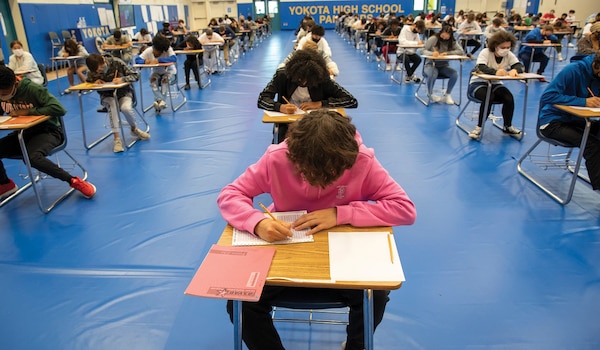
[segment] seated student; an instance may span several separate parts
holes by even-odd
[[[376,159],[373,150],[365,146],[350,119],[328,109],[320,109],[309,113],[295,124],[285,142],[270,146],[262,157],[232,183],[223,188],[217,200],[222,216],[235,228],[250,231],[270,243],[291,236],[290,228],[301,229],[310,229],[308,235],[343,224],[358,226],[392,226],[413,224],[416,217],[415,207],[403,189],[388,173]],[[259,302],[242,302],[242,338],[250,350],[279,350],[284,348],[270,315],[273,303],[281,293],[292,290],[305,294],[307,301],[319,294],[320,289],[289,287],[265,286]],[[364,349],[363,290],[335,289],[327,292],[338,293],[350,308],[347,336],[343,349],[352,350]],[[263,212],[253,208],[253,198],[264,193],[269,193],[273,199],[273,211],[291,211],[304,209],[309,212],[290,224],[264,218]],[[390,291],[376,289],[373,293],[373,314],[375,328],[382,320]],[[232,316],[232,301],[227,302],[228,313]],[[340,188],[346,189],[341,196]]]
[[[481,73],[500,76],[516,76],[520,73],[524,72],[524,68],[512,51],[517,42],[514,35],[506,31],[500,31],[489,38],[487,48],[483,49],[479,55],[474,70]],[[470,79],[468,90],[468,95],[476,98],[480,102],[480,107],[478,123],[475,129],[469,133],[469,137],[475,139],[479,138],[481,131],[481,127],[486,117],[491,111],[492,103],[502,104],[502,113],[504,126],[503,132],[510,135],[520,135],[522,131],[512,126],[512,121],[514,110],[514,99],[512,94],[509,89],[504,86],[501,81],[492,81],[492,90],[490,96],[490,104],[485,111],[485,101],[488,90],[488,85],[487,81],[476,76],[472,75]]]
[[[420,78],[414,75],[414,73],[422,60],[420,56],[417,53],[417,49],[411,48],[403,48],[399,46],[397,50],[398,64],[404,60],[404,66],[406,73],[405,82],[420,82]],[[399,45],[418,45],[422,44],[420,36],[425,30],[425,25],[423,21],[418,21],[411,25],[404,25],[399,36]]]
[[[176,27],[174,31],[179,33],[186,34],[190,31],[188,29],[185,25],[185,23],[183,19],[180,19],[178,22],[178,26]]]
[[[135,111],[132,105],[133,101],[133,87],[131,85],[117,90],[117,95],[118,101],[115,101],[112,90],[98,91],[100,95],[102,104],[107,110],[109,114],[111,129],[114,137],[113,152],[124,152],[122,140],[119,134],[119,123],[118,108],[123,113],[130,127],[132,135],[142,140],[147,140],[151,137],[147,132],[140,130],[136,125]],[[86,60],[87,65],[89,69],[87,80],[89,83],[102,84],[108,82],[119,84],[125,82],[134,82],[138,81],[140,77],[140,73],[129,66],[118,58],[109,56],[104,57],[98,54],[90,54]]]
[[[72,39],[68,39],[64,41],[64,46],[58,53],[58,57],[80,56],[81,58],[76,59],[71,64],[67,70],[67,75],[70,86],[74,86],[74,75],[77,75],[81,83],[85,82],[86,78],[84,74],[87,70],[87,66],[85,64],[85,58],[89,55],[87,51],[84,46],[78,43]],[[71,90],[65,89],[64,93],[69,94]]]
[[[170,24],[169,22],[165,22],[162,24],[162,28],[163,29],[159,30],[157,34],[160,34],[169,39],[170,43],[173,44],[174,44],[174,36],[171,30],[170,29]]]
[[[103,45],[111,46],[109,45],[123,46],[123,49],[113,50],[109,53],[114,57],[120,58],[122,60],[127,63],[130,63],[132,59],[132,42],[127,34],[123,34],[120,28],[116,28],[113,33],[113,35],[108,37]]]
[[[207,28],[205,32],[200,35],[199,41],[202,46],[203,50],[203,58],[205,66],[205,69],[208,74],[212,74],[216,72],[217,65],[217,61],[219,58],[219,46],[223,45],[226,41],[218,34],[213,32],[212,28]]]
[[[232,64],[229,59],[230,57],[230,51],[233,46],[236,45],[237,41],[236,39],[237,37],[234,31],[228,26],[224,25],[220,25],[218,31],[219,36],[225,40],[224,44],[222,46],[224,56],[225,64],[230,67]]]
[[[568,25],[566,21],[562,17],[556,19],[552,25],[554,29],[554,33],[561,33],[559,34],[555,34],[557,38],[557,43],[562,43],[563,38],[567,35],[572,34],[571,29]],[[557,53],[557,58],[559,62],[563,61],[562,50],[562,45],[554,47]],[[564,15],[566,19],[566,13],[562,15]]]
[[[135,34],[135,35],[132,40],[135,41],[151,42],[152,41],[152,37],[151,35],[146,28],[141,28],[139,32]]]
[[[453,104],[455,103],[451,96],[451,93],[458,79],[458,74],[456,70],[450,67],[449,62],[445,60],[435,60],[435,66],[431,60],[427,61],[424,68],[424,75],[427,79],[428,97],[433,102],[444,102],[448,104]],[[430,55],[436,57],[451,55],[462,55],[463,51],[454,38],[452,27],[448,25],[443,25],[440,31],[427,40],[422,51],[422,55]],[[449,79],[445,94],[441,97],[433,94],[433,88],[435,81],[440,74]]]
[[[317,44],[318,50],[322,52],[332,58],[332,52],[330,47],[327,41],[324,37],[325,31],[323,27],[319,25],[315,25],[311,28],[311,32],[303,38],[297,43],[297,49],[303,49],[305,43],[310,40]]]
[[[324,52],[320,52],[316,43],[311,40],[305,42],[302,50],[313,50],[320,53],[323,57],[326,63],[327,68],[332,79],[339,74],[339,69],[336,63],[332,60],[330,56],[327,56]],[[279,69],[284,67],[287,63],[293,56],[295,51],[292,51],[286,58],[277,68]]]
[[[312,18],[308,19],[307,20],[306,18],[301,21],[299,29],[296,36],[296,44],[298,44],[305,36],[309,35],[310,32],[313,26],[317,25],[316,24]]]
[[[459,25],[458,32],[460,34],[459,39],[464,50],[471,59],[475,59],[474,55],[477,50],[481,47],[481,42],[472,36],[466,35],[464,34],[469,33],[481,33],[482,31],[480,26],[475,19],[475,14],[471,12],[466,16],[466,20]],[[468,46],[472,46],[471,52],[468,52]]]
[[[150,76],[150,82],[154,98],[154,109],[158,113],[167,107],[166,101],[166,95],[169,89],[169,85],[175,83],[176,73],[176,64],[173,65],[154,67]],[[145,64],[177,62],[176,56],[170,45],[170,40],[162,35],[158,35],[152,40],[153,45],[151,49],[145,50],[141,55],[137,56],[135,62],[138,64]]]
[[[33,82],[37,84],[42,85],[44,81],[43,76],[38,67],[38,65],[31,53],[23,50],[23,46],[21,42],[16,40],[10,43],[10,47],[13,53],[9,58],[8,67],[15,72],[29,72],[22,75],[23,77],[27,77]]]
[[[600,108],[600,54],[594,54],[565,66],[550,83],[542,95],[540,101],[540,109],[538,119],[541,135],[575,146],[580,146],[585,126],[585,120],[555,108],[555,104],[561,105]],[[586,166],[593,190],[600,190],[600,140],[599,136],[600,122],[594,120],[585,149],[581,150],[586,161]]]
[[[398,38],[401,30],[400,23],[397,19],[393,19],[388,27],[382,32],[381,36],[383,37]],[[384,43],[382,49],[382,54],[386,61],[386,70],[391,70],[391,66],[390,61],[388,55],[388,50],[393,53],[397,51],[397,45],[394,43]]]
[[[599,11],[594,18],[594,19],[585,24],[582,30],[582,35],[589,35],[591,32],[591,26],[596,23],[600,22],[600,11]]]
[[[533,49],[533,62],[539,62],[540,64],[536,74],[543,74],[549,60],[548,56],[544,53],[546,48],[533,48],[525,45],[521,45],[518,57],[524,65],[525,71],[529,72],[531,62],[532,52]],[[525,43],[541,43],[548,44],[552,42],[556,43],[558,41],[557,37],[553,34],[554,29],[552,25],[546,25],[540,28],[535,28],[526,34],[522,41]],[[545,82],[545,78],[540,80]]]
[[[202,60],[198,54],[188,54],[184,63],[184,68],[186,83],[184,87],[185,91],[190,89],[190,69],[193,73],[196,81],[200,86],[200,77],[198,65],[198,61],[203,64]],[[189,50],[198,50],[202,48],[201,44],[196,37],[192,35],[188,35],[184,41],[177,47],[178,49]]]
[[[69,183],[71,187],[79,191],[87,198],[93,197],[97,190],[94,185],[77,177],[71,175],[47,158],[50,151],[63,142],[64,131],[59,118],[67,113],[59,101],[45,88],[40,85],[31,82],[27,77],[17,78],[12,70],[5,66],[0,66],[0,108],[10,116],[44,115],[51,116],[49,120],[27,129],[24,133],[24,139],[32,167],[50,176]],[[9,158],[22,158],[21,150],[18,139],[17,132],[13,132],[0,139],[0,159]],[[17,191],[18,187],[7,175],[2,162],[0,160],[0,199],[6,198]]]
[[[297,50],[287,63],[284,68],[278,69],[272,79],[259,95],[257,104],[260,109],[291,114],[296,113],[297,109],[308,110],[323,108],[356,108],[358,103],[354,96],[330,78],[325,61],[320,53],[313,50]],[[272,142],[281,142],[285,137],[287,129],[287,124],[279,124],[279,139]]]
[[[492,24],[486,27],[484,31],[484,35],[487,41],[488,40],[492,37],[492,36],[498,32],[505,31],[505,28],[501,25],[503,25],[503,21],[500,17],[496,17],[492,20]]]
[[[600,21],[591,26],[590,32],[591,30],[590,35],[585,35],[580,38],[577,44],[578,50],[576,55],[586,55],[595,54],[600,52]]]
[[[551,9],[550,11],[544,14],[540,17],[541,24],[551,24],[556,18],[554,9]]]

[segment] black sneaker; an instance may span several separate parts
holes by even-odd
[[[189,84],[185,84],[184,86],[184,90],[190,90],[190,88],[191,88]]]
[[[98,113],[107,113],[108,111],[106,107],[102,106],[103,107],[99,107],[97,110]]]

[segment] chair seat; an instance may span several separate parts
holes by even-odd
[[[317,309],[340,308],[347,307],[347,303],[339,297],[337,290],[316,288],[287,288],[277,299],[273,301],[273,306],[283,307],[293,309]]]

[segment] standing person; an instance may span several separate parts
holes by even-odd
[[[205,65],[205,69],[208,74],[212,74],[216,72],[217,66],[217,60],[219,60],[219,46],[223,45],[226,41],[218,34],[213,32],[212,28],[208,28],[205,32],[200,35],[199,41],[202,46],[203,50],[203,60]]]
[[[151,137],[148,133],[137,128],[136,123],[135,112],[133,106],[133,87],[130,85],[117,90],[117,101],[115,101],[112,90],[98,91],[101,98],[101,103],[107,110],[109,114],[111,127],[114,139],[113,152],[124,152],[123,142],[119,134],[119,124],[120,122],[118,112],[119,109],[125,117],[131,129],[131,134],[141,140],[147,140]],[[111,82],[117,84],[125,82],[134,82],[138,81],[140,76],[139,72],[130,67],[118,58],[109,56],[103,57],[98,54],[90,54],[86,60],[89,71],[87,81],[91,83],[100,84]]]
[[[411,48],[402,48],[401,45],[418,45],[422,44],[420,36],[425,30],[425,23],[421,20],[416,22],[412,25],[404,25],[399,36],[399,44],[397,52],[398,62],[402,62],[404,59],[404,66],[406,73],[405,82],[420,82],[420,78],[416,77],[414,73],[422,61],[421,57],[417,53],[417,49]]]
[[[481,47],[480,41],[469,35],[469,33],[474,34],[481,34],[482,31],[480,26],[475,19],[475,14],[471,12],[466,16],[466,20],[461,23],[457,31],[460,34],[459,39],[464,50],[471,59],[475,59],[474,55],[477,50]],[[472,46],[471,52],[468,52],[468,46]]]
[[[114,31],[112,36],[109,36],[105,42],[105,46],[106,45],[122,46],[124,48],[113,50],[109,53],[114,57],[119,58],[127,63],[130,63],[132,59],[132,42],[127,34],[123,34],[120,28],[116,28]]]
[[[354,96],[337,83],[331,79],[323,56],[315,50],[297,50],[282,69],[278,69],[272,79],[258,96],[258,108],[265,110],[281,112],[287,114],[295,114],[299,108],[305,111],[322,108],[356,108],[358,103]],[[273,140],[274,143],[283,141],[287,131],[287,124],[274,125],[279,128],[279,140]]]
[[[23,50],[23,46],[21,42],[17,40],[11,42],[10,47],[13,53],[9,58],[8,68],[9,67],[15,72],[29,72],[22,75],[28,78],[33,82],[37,84],[42,85],[44,81],[43,76],[38,67],[38,65],[31,53]]]
[[[176,64],[165,66],[160,66],[152,68],[152,72],[150,76],[150,82],[154,98],[154,109],[158,113],[167,107],[166,101],[166,95],[171,84],[175,83],[176,73]],[[147,49],[135,59],[137,64],[148,64],[177,62],[176,56],[170,45],[169,39],[161,35],[157,35],[152,41],[153,45],[151,49]]]
[[[270,146],[261,158],[232,183],[223,188],[217,200],[222,216],[235,228],[252,232],[266,241],[273,242],[291,236],[290,228],[299,229],[310,229],[308,235],[340,225],[347,224],[355,226],[392,226],[413,224],[416,217],[415,207],[403,189],[388,173],[376,159],[373,150],[365,146],[350,119],[334,111],[322,109],[311,112],[298,121],[285,142]],[[314,298],[322,290],[307,288],[265,286],[259,302],[242,302],[242,338],[250,350],[279,350],[285,349],[269,315],[273,304],[282,292],[291,291],[305,294],[307,300]],[[342,348],[348,350],[364,349],[363,290],[329,289],[328,293],[336,293],[350,308],[347,337]],[[303,209],[309,212],[290,224],[265,218],[262,212],[253,208],[252,198],[264,193],[269,193],[273,199],[273,210],[278,211],[290,211]],[[373,292],[373,315],[375,328],[382,320],[390,291],[377,290]],[[228,300],[227,309],[231,319],[232,311],[232,302]]]
[[[540,101],[540,110],[538,118],[538,125],[543,136],[575,146],[580,146],[585,126],[585,120],[558,109],[554,105],[561,105],[600,108],[600,54],[594,54],[565,66],[550,83],[542,95]],[[594,190],[600,190],[600,140],[599,136],[600,126],[600,121],[592,121],[592,126],[585,149],[580,151],[585,159],[587,171]]]
[[[187,54],[184,63],[184,67],[185,77],[186,83],[184,87],[185,91],[190,89],[190,71],[192,71],[194,75],[196,82],[200,85],[200,77],[198,63],[203,64],[202,60],[197,53],[192,54]],[[186,39],[183,43],[179,45],[178,49],[189,50],[198,50],[202,48],[201,44],[196,37],[192,35],[188,35]]]
[[[64,47],[58,52],[58,56],[60,57],[79,56],[80,58],[74,60],[69,66],[67,70],[67,75],[70,86],[74,86],[74,75],[77,75],[81,83],[85,83],[86,79],[84,74],[87,70],[87,66],[85,64],[85,59],[89,54],[83,45],[81,45],[72,39],[67,39],[64,43]],[[68,94],[71,92],[68,88],[64,90],[64,94]]]
[[[473,97],[480,102],[480,107],[478,123],[474,130],[469,133],[469,137],[476,139],[480,138],[482,124],[490,112],[493,103],[502,104],[502,113],[504,126],[503,132],[512,136],[521,134],[522,131],[512,126],[512,122],[514,111],[514,99],[512,94],[509,89],[504,86],[501,81],[492,81],[490,100],[487,110],[485,110],[485,101],[488,90],[488,85],[487,81],[472,74],[470,80],[468,90],[468,95]],[[506,31],[502,31],[495,34],[489,38],[487,48],[483,49],[477,59],[475,71],[486,74],[501,76],[516,76],[520,73],[524,73],[524,68],[512,51],[516,43],[516,39],[513,34]]]
[[[536,74],[542,75],[549,61],[549,57],[545,53],[546,48],[533,48],[529,46],[521,45],[518,57],[523,63],[526,72],[529,72],[531,63],[532,51],[533,49],[533,62],[539,62],[540,64]],[[557,43],[558,39],[554,34],[553,36],[554,29],[552,25],[546,25],[541,28],[535,28],[527,33],[523,39],[523,43],[542,43],[544,44]],[[540,81],[546,82],[545,78]]]
[[[65,115],[66,111],[59,101],[45,88],[32,82],[26,77],[18,79],[10,68],[0,65],[0,108],[10,116],[43,115],[52,117],[44,122],[25,130],[24,139],[32,167],[50,176],[69,183],[71,187],[79,191],[87,198],[93,197],[97,190],[94,185],[77,177],[71,175],[47,158],[49,152],[62,143],[64,138],[64,126],[60,122],[60,117]],[[0,139],[0,159],[9,158],[23,158],[16,131]],[[0,160],[0,199],[6,198],[18,190],[18,186],[8,177],[2,162]]]
[[[451,68],[447,60],[435,60],[435,63],[429,59],[425,64],[424,70],[424,74],[427,78],[428,98],[433,102],[444,102],[448,104],[453,104],[455,103],[451,96],[451,93],[458,79],[458,74],[456,70]],[[443,25],[440,31],[427,40],[422,51],[422,55],[429,55],[435,57],[442,57],[448,55],[462,55],[463,51],[454,38],[452,27],[448,25]],[[433,94],[433,88],[435,81],[440,74],[449,79],[445,94],[441,97]]]

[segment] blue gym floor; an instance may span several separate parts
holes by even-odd
[[[76,94],[58,97],[67,109],[68,149],[83,163],[98,191],[91,201],[75,193],[45,216],[40,212],[31,189],[0,209],[0,350],[143,349],[231,349],[233,332],[222,301],[186,296],[182,294],[211,245],[216,242],[225,224],[215,203],[219,190],[259,158],[272,139],[271,126],[261,122],[262,112],[255,107],[258,94],[293,47],[291,32],[275,33],[241,59],[224,74],[211,76],[212,84],[202,91],[193,82],[186,105],[178,112],[146,113],[153,139],[139,142],[125,153],[113,154],[110,139],[87,152],[83,146]],[[521,142],[506,136],[488,123],[481,142],[473,141],[454,125],[459,108],[440,104],[426,107],[414,98],[415,85],[398,85],[332,30],[326,35],[341,73],[337,80],[359,99],[359,109],[347,111],[362,134],[365,144],[374,148],[379,159],[415,202],[418,214],[416,225],[395,228],[395,235],[406,276],[402,289],[392,292],[383,322],[375,334],[376,349],[600,349],[600,196],[582,181],[577,184],[572,202],[563,208],[517,173],[516,161],[536,139],[534,130],[540,94],[547,85],[537,82],[531,84],[527,115],[527,133]],[[287,349],[337,349],[346,336],[342,326],[279,324],[280,333]],[[95,112],[99,105],[97,93],[82,97],[91,135],[106,132],[106,116]],[[514,125],[520,125],[524,89],[519,83],[510,83],[517,102]],[[5,160],[9,175],[22,184],[18,174],[25,171],[19,161]],[[463,86],[474,63],[465,62]],[[147,81],[143,87],[146,101],[152,100]],[[47,89],[56,94],[56,81],[51,81]],[[181,61],[179,81],[184,82]]]

